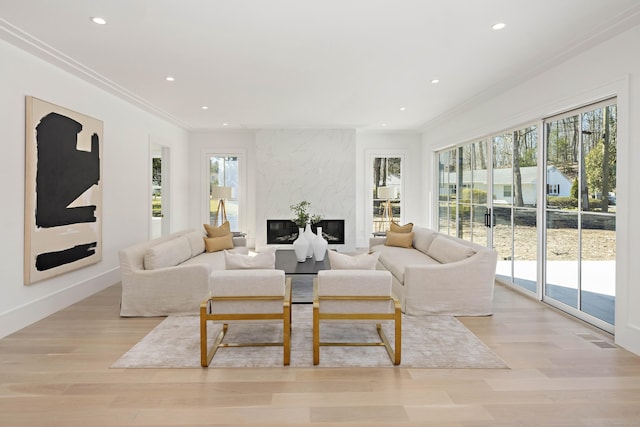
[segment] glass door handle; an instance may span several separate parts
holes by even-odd
[[[487,209],[484,216],[485,220],[485,226],[489,228],[492,227],[492,218],[491,209]]]

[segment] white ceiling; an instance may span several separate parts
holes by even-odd
[[[190,0],[0,0],[0,37],[190,130],[249,128],[339,128],[416,130],[456,109],[511,86],[588,47],[640,22],[640,0]],[[107,18],[107,25],[99,26],[90,21],[95,15]],[[506,28],[497,32],[490,27],[497,22],[506,22]],[[166,76],[176,77],[174,83],[165,81]]]

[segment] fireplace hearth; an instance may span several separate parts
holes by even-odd
[[[293,221],[289,220],[267,219],[267,244],[292,244],[298,238],[298,227]],[[329,220],[323,220],[311,226],[313,232],[317,234],[317,227],[322,227],[322,231],[323,237],[327,240],[329,245],[334,244],[345,244],[344,220],[327,219]]]

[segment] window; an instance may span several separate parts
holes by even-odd
[[[210,224],[221,224],[223,216],[228,220],[232,231],[240,231],[239,187],[239,158],[236,156],[210,156],[208,161],[209,165],[209,190],[208,195],[209,201],[208,205],[209,219]]]
[[[379,232],[384,232],[389,229],[391,221],[397,222],[401,222],[402,179],[402,156],[373,156],[372,173],[372,225],[372,229],[374,233]]]
[[[503,196],[506,197],[511,197],[512,195],[512,186],[510,185],[505,185],[503,188]]]

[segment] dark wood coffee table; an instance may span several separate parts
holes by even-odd
[[[313,280],[320,270],[330,270],[330,265],[327,254],[322,261],[317,261],[313,258],[309,258],[304,262],[298,262],[294,250],[277,250],[276,254],[275,269],[283,270],[286,276],[292,277],[292,303],[313,303]]]

